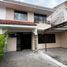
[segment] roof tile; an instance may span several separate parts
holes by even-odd
[[[0,24],[6,24],[17,25],[28,25],[35,26],[37,25],[33,22],[26,21],[22,21],[10,20],[0,20]]]

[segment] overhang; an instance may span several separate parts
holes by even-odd
[[[48,17],[52,12],[53,14],[53,10],[49,8],[38,6],[34,5],[21,2],[20,2],[13,0],[2,0],[4,1],[0,1],[0,6],[13,9],[16,10],[29,12],[37,13],[42,14],[46,14]]]
[[[31,26],[35,26],[37,25],[33,22],[25,21],[20,21],[16,20],[18,21],[14,20],[0,20],[0,24],[4,24],[13,25],[26,25]]]
[[[46,33],[47,33],[60,32],[67,31],[67,21],[64,22],[55,26],[53,26],[43,31]]]
[[[7,29],[11,28],[15,28],[18,29],[16,28],[21,29],[19,28],[24,29],[35,29],[36,28],[36,24],[34,22],[22,21],[9,20],[0,20],[0,28],[9,28]]]

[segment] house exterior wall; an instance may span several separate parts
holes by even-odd
[[[55,33],[56,41],[56,43],[47,43],[47,48],[57,48],[58,47],[67,48],[67,32],[62,32],[58,33]],[[45,48],[45,43],[43,44],[38,44],[38,49],[42,49]]]
[[[6,9],[6,20],[14,20],[14,10],[7,8]]]
[[[0,7],[0,19],[5,19],[6,17],[6,8],[2,7]]]
[[[60,40],[60,33],[55,33],[56,41],[56,43],[46,43],[47,44],[47,48],[52,48],[61,47]],[[42,44],[38,44],[38,49],[44,49],[45,47],[45,43]]]
[[[14,10],[12,9],[6,8],[6,19],[9,20],[14,20]],[[34,22],[34,13],[28,12],[27,15],[28,21],[33,22]]]
[[[4,48],[5,52],[12,51],[16,51],[16,38],[7,38],[5,44],[6,44]],[[5,29],[0,28],[0,34],[3,34],[8,31]]]
[[[6,19],[9,20],[14,20],[14,10],[12,9],[6,8]],[[42,30],[46,29],[50,27],[51,27],[51,25],[44,23],[40,23],[36,25],[38,26],[35,28]],[[34,13],[30,12],[27,13],[28,21],[33,22],[34,22]],[[47,22],[47,21],[46,20],[46,22]]]
[[[16,38],[12,38],[8,37],[6,49],[7,53],[9,51],[16,51],[17,41],[17,39]]]
[[[67,32],[64,32],[60,33],[61,38],[60,36],[61,43],[61,47],[66,48],[67,48]]]

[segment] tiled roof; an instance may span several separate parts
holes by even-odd
[[[0,20],[0,24],[4,24],[15,25],[28,25],[35,26],[37,25],[33,22],[25,21],[21,21],[9,20]]]

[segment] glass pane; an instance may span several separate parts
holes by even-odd
[[[34,20],[37,24],[39,22],[39,18],[40,17],[36,16],[35,15]]]
[[[16,12],[15,15],[15,20],[24,20],[22,21],[27,20],[27,14]]]
[[[39,22],[43,22],[43,17],[41,16],[39,16]]]
[[[44,23],[46,20],[46,15],[36,14],[35,14],[34,18],[35,22]]]

